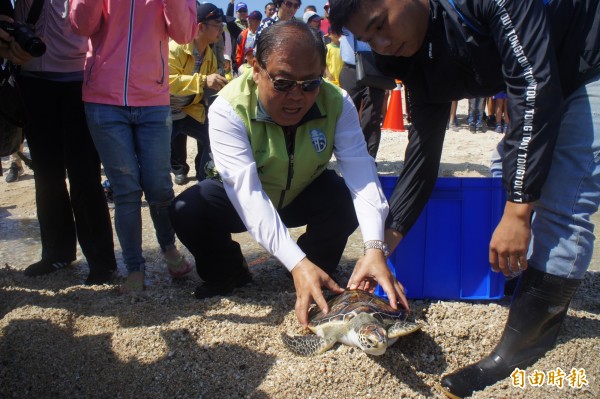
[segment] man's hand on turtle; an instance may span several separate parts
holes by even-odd
[[[381,285],[388,297],[391,306],[396,309],[400,303],[405,309],[410,309],[405,295],[403,286],[399,283],[388,268],[385,257],[382,251],[377,249],[369,249],[364,256],[358,260],[347,286],[350,289],[360,289],[373,293],[377,284]]]
[[[324,313],[328,313],[329,309],[321,288],[324,287],[335,293],[342,293],[344,290],[325,272],[306,258],[305,258],[295,266],[292,271],[297,298],[295,306],[296,317],[305,329],[308,325],[308,313],[310,305],[314,301]]]

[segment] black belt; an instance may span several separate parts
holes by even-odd
[[[344,62],[344,66],[347,67],[351,69],[355,69],[356,67],[356,66],[351,64],[345,63]]]

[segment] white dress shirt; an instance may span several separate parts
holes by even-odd
[[[211,106],[208,113],[211,149],[216,167],[222,179],[226,193],[252,237],[291,271],[306,255],[291,237],[279,216],[276,209],[262,188],[245,125],[240,117],[225,99],[218,97]],[[380,185],[374,160],[368,153],[355,106],[348,94],[344,91],[342,114],[337,122],[334,140],[334,155],[346,184],[351,194],[364,241],[384,239],[385,220],[388,213],[388,205]]]

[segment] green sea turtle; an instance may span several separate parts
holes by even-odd
[[[378,356],[384,354],[388,346],[392,345],[399,337],[412,333],[420,329],[423,325],[406,321],[409,312],[403,309],[395,310],[386,302],[373,294],[360,290],[348,290],[328,301],[330,312],[325,315],[317,308],[313,309],[309,315],[310,321],[308,327],[314,334],[303,335],[291,337],[282,332],[282,339],[287,348],[294,353],[303,356],[310,356],[320,354],[332,347],[337,341],[350,346],[358,347],[368,354]]]

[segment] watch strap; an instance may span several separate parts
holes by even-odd
[[[384,241],[378,240],[369,240],[364,243],[364,252],[365,254],[367,249],[377,249],[381,250],[384,254],[385,257],[388,257],[390,253],[387,245]]]

